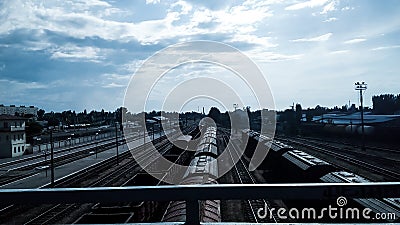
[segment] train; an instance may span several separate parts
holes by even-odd
[[[261,164],[258,169],[265,170],[265,175],[269,182],[284,183],[318,183],[322,182],[331,183],[367,183],[371,181],[352,172],[344,171],[329,163],[319,158],[294,148],[290,146],[254,131],[247,129],[242,131],[242,147],[245,149],[244,154],[246,158],[252,158],[255,149],[259,150],[268,151],[267,155]],[[385,213],[392,212],[396,214],[397,222],[400,218],[400,198],[386,198],[384,199],[354,199],[355,203],[362,207],[369,208],[375,213]]]
[[[217,179],[219,174],[217,160],[218,155],[217,138],[216,136],[217,128],[213,126],[201,126],[202,135],[195,152],[186,172],[185,172],[181,183],[182,185],[201,184],[218,184]],[[220,201],[218,200],[206,200],[200,202],[200,220],[203,222],[221,222]],[[162,222],[179,222],[186,221],[186,205],[184,201],[173,201],[168,204],[168,206],[162,218]]]

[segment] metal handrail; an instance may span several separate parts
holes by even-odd
[[[132,201],[186,201],[187,205],[187,218],[190,219],[190,224],[194,223],[199,224],[198,200],[215,200],[254,199],[294,199],[304,200],[311,199],[319,199],[324,200],[335,199],[341,196],[348,198],[400,198],[400,182],[378,182],[376,183],[324,183],[302,184],[231,184],[209,185],[175,185],[153,186],[108,187],[80,188],[29,189],[4,189],[0,190],[0,198],[2,203],[9,203],[13,204],[24,203],[93,203],[97,202],[106,203],[112,203]]]

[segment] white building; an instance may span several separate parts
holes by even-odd
[[[17,114],[21,115],[19,116],[31,114],[29,115],[34,115],[35,119],[37,116],[38,108],[33,106],[25,107],[27,106],[20,106],[18,107],[14,105],[6,106],[5,106],[1,104],[0,107],[0,115],[11,115],[13,116]]]
[[[0,115],[0,158],[7,158],[19,156],[23,155],[23,154],[26,149],[26,142],[25,123],[26,119],[21,117],[14,116],[8,115]]]

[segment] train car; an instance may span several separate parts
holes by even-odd
[[[252,157],[257,146],[260,134],[257,132],[250,130],[246,131],[244,132],[246,133],[242,133],[242,148],[244,148],[244,154],[249,158],[251,158]]]
[[[218,172],[218,166],[216,158],[218,157],[218,149],[216,143],[216,133],[217,131],[215,127],[208,127],[203,130],[204,132],[194,155],[194,157],[191,161],[189,167],[183,177],[182,185],[192,184],[217,184]],[[200,202],[200,220],[203,222],[221,222],[220,204],[220,200],[208,200]],[[177,222],[186,221],[186,205],[184,201],[171,201],[169,204],[162,220],[164,222]]]
[[[188,147],[190,140],[191,142],[192,136],[188,135],[184,135],[177,138],[172,142],[173,146],[171,150],[170,149],[171,154],[179,154],[186,150]]]
[[[220,200],[206,200],[204,201],[200,201],[200,218],[202,222],[221,222],[220,204]],[[163,217],[162,222],[169,222],[186,221],[186,205],[184,201],[174,201],[169,203],[167,210]],[[200,176],[190,177],[184,180],[183,185],[187,185],[194,184],[204,183],[204,178]],[[217,184],[216,180],[212,178],[208,178],[206,184]]]
[[[281,172],[288,177],[284,178],[292,182],[318,182],[319,178],[324,175],[337,170],[335,167],[327,162],[320,159],[316,157],[302,151],[296,150],[290,150],[282,155],[282,163],[280,167],[282,168]]]
[[[279,168],[282,160],[282,155],[289,151],[294,150],[294,148],[279,141],[273,140],[269,141],[266,141],[262,146],[264,151],[268,151],[266,158],[264,160],[260,166],[260,169],[264,169],[271,170],[278,168]]]
[[[400,222],[400,198],[385,198],[383,199],[352,199],[357,203],[364,207],[371,209],[373,213],[385,214],[390,213],[395,213],[397,220],[394,221],[388,220],[390,222]],[[339,171],[337,172],[332,172],[325,175],[320,178],[321,182],[334,183],[370,183],[371,181],[365,178],[353,173],[344,171]]]

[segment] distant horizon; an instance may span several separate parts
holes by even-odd
[[[119,108],[125,106],[120,106],[114,109],[106,109],[102,108],[98,109],[89,109],[85,108],[81,110],[72,109],[54,110],[48,110],[44,108],[39,107],[35,105],[23,104],[8,104],[0,103],[0,105],[8,106],[13,105],[17,107],[24,106],[26,107],[33,106],[38,108],[39,111],[41,109],[45,110],[45,113],[51,113],[49,112],[60,113],[66,111],[74,111],[77,113],[85,112],[83,111],[86,110],[88,114],[92,111],[100,112],[103,110],[106,112],[113,112],[117,110]],[[303,110],[307,110],[308,108],[313,109],[317,106],[320,105],[318,106],[325,108],[332,109],[335,107],[339,107],[340,109],[343,105],[344,106],[349,104],[337,105],[329,106],[325,106],[320,104],[314,105],[316,106],[306,107],[301,104],[302,103],[294,103],[294,107],[296,104],[300,104],[301,105]],[[205,108],[205,112],[207,115],[211,107],[215,107],[221,110],[221,112],[234,111],[234,108],[224,111],[223,111],[217,106],[212,106]],[[291,109],[291,105],[286,108],[282,109],[267,109],[269,110],[273,110],[278,112],[288,110],[286,109]],[[196,110],[184,111],[178,113],[195,112],[202,113],[202,107],[200,107],[200,111]],[[159,109],[154,109],[152,110],[145,111],[146,113],[154,111],[158,112],[162,111]],[[372,105],[369,106],[364,104],[364,108],[368,108],[373,109]],[[252,111],[262,110],[260,109],[255,109],[251,108],[251,112]],[[359,106],[360,105],[356,103],[352,103],[350,104],[355,104],[358,109]],[[243,107],[239,107],[236,109],[242,109],[243,111]],[[167,112],[178,112],[176,111],[164,111]],[[128,112],[132,113],[128,108]],[[135,114],[139,113],[141,112],[135,112]],[[350,106],[347,107],[351,107],[351,105]]]
[[[113,1],[109,0],[81,1],[35,1],[8,0],[0,2],[0,98],[3,104],[32,105],[51,111],[73,110],[78,111],[97,109],[114,110],[124,102],[125,90],[137,70],[151,56],[169,46],[189,41],[201,40],[219,42],[234,47],[250,58],[259,68],[269,85],[275,101],[275,109],[283,110],[298,102],[305,108],[321,105],[325,107],[342,106],[350,102],[359,105],[359,95],[354,89],[354,82],[363,81],[369,85],[364,97],[364,106],[372,106],[371,96],[383,93],[398,93],[400,85],[398,60],[400,56],[400,2],[396,0],[375,1],[341,0],[269,0],[263,1],[241,0],[214,1],[168,0]],[[157,108],[160,103],[160,96],[164,95],[180,81],[204,76],[217,77],[224,82],[240,85],[232,72],[223,67],[214,65],[210,66],[199,65],[191,67],[176,67],[159,81],[153,97],[148,103],[148,109]],[[242,99],[253,108],[258,107],[247,94]],[[186,107],[196,112],[198,103]],[[239,93],[241,88],[233,88]]]

